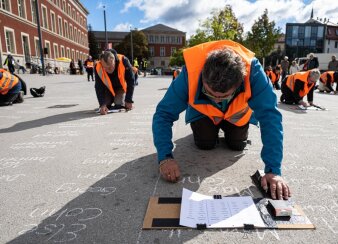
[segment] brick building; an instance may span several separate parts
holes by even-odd
[[[158,24],[141,30],[146,36],[148,41],[149,55],[149,61],[148,68],[154,68],[158,67],[164,69],[168,69],[169,67],[170,56],[176,51],[184,47],[186,43],[186,33],[170,27],[166,26],[162,24]],[[113,47],[122,42],[125,37],[130,32],[107,32],[108,42],[108,47]],[[105,46],[105,31],[93,31],[94,34],[98,43],[99,47],[102,51]]]
[[[53,61],[57,58],[62,57],[77,59],[86,59],[89,52],[87,33],[87,20],[88,10],[81,4],[79,0],[38,0],[39,15],[42,35],[42,44],[44,52],[44,56],[47,62]],[[37,29],[37,20],[35,0],[0,0],[0,60],[2,65],[8,53],[10,53],[14,56],[15,60],[19,60],[22,64],[28,62],[38,62],[40,56],[39,41],[39,37]],[[55,64],[55,62],[50,63]]]

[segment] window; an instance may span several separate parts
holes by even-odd
[[[19,16],[26,19],[26,14],[25,1],[23,0],[18,0],[18,12]]]
[[[335,44],[335,48],[338,48],[338,42],[336,40]]]
[[[161,60],[161,65],[162,67],[165,66],[165,61],[163,60]]]
[[[311,26],[306,26],[305,29],[305,37],[310,37],[311,33]]]
[[[58,17],[58,34],[62,36],[63,36],[62,20],[62,19],[59,15]]]
[[[47,13],[47,9],[46,7],[42,5],[42,27],[46,28],[47,30],[48,28]]]
[[[71,15],[71,7],[69,3],[68,6],[68,11],[67,12],[70,17]]]
[[[154,38],[151,34],[149,37],[149,43],[154,43]]]
[[[176,38],[177,44],[181,44],[181,37],[177,36],[179,37]]]
[[[298,26],[293,26],[292,31],[292,38],[298,38]]]
[[[74,49],[72,49],[71,54],[71,58],[75,60],[75,53]]]
[[[317,35],[317,26],[312,26],[311,31],[311,37],[316,37]]]
[[[68,37],[68,22],[64,20],[64,35],[67,39]]]
[[[14,29],[13,31],[13,29],[9,29],[5,28],[5,32],[6,44],[7,52],[16,53],[15,48]]]
[[[74,27],[74,41],[77,42],[78,42],[77,33],[77,29],[78,28]]]
[[[70,49],[68,48],[66,48],[66,56],[67,58],[71,58],[70,53]]]
[[[176,39],[173,35],[171,38],[171,43],[175,43],[175,39]]]
[[[69,37],[72,41],[73,39],[73,28],[72,24],[70,24],[69,31]]]
[[[52,32],[56,32],[56,26],[55,17],[55,13],[51,11],[50,13],[51,15],[51,30]]]
[[[166,36],[166,43],[170,43],[170,36]]]
[[[155,36],[155,43],[159,43],[159,37],[157,36]]]
[[[336,36],[338,36],[338,29],[336,29],[335,32]]]
[[[0,5],[0,7],[5,10],[8,11],[10,11],[10,0],[0,0],[1,7]]]
[[[160,55],[161,57],[165,56],[165,47],[160,47]]]
[[[58,58],[59,56],[58,45],[54,43],[53,45],[54,51],[54,58]]]
[[[176,51],[176,47],[171,47],[171,57]]]
[[[40,46],[39,39],[37,37],[34,39],[35,49],[35,54],[36,56],[40,56]]]
[[[36,24],[37,22],[36,8],[34,7],[36,7],[35,4],[36,0],[31,0],[31,8],[32,18],[32,22]]]
[[[154,48],[155,47],[151,46],[149,48],[149,53],[151,57],[155,56],[154,52]]]
[[[65,53],[64,46],[60,46],[61,52],[61,57],[65,57]]]
[[[163,43],[165,42],[165,37],[163,36],[160,37],[160,42]]]
[[[51,53],[50,42],[49,41],[45,41],[45,48],[47,49],[47,53],[45,55],[46,58],[50,58],[51,57]]]
[[[63,0],[62,3],[62,8],[63,12],[67,13],[66,12],[66,2]]]

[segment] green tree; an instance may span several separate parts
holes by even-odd
[[[140,62],[142,58],[148,58],[149,54],[148,46],[148,42],[145,34],[141,31],[136,30],[132,30],[133,51],[133,57],[138,59],[139,63]],[[115,47],[116,51],[119,53],[126,55],[130,60],[131,56],[131,34],[129,33],[130,34],[126,35],[123,41]]]
[[[273,49],[274,45],[280,36],[281,34],[281,29],[275,27],[275,21],[269,21],[268,12],[266,8],[263,15],[256,20],[253,25],[250,32],[249,30],[246,40],[244,42],[246,47],[255,52],[257,58],[262,59],[266,57]]]
[[[170,60],[169,64],[171,66],[180,66],[184,65],[183,53],[183,49],[180,49],[173,53],[173,54],[170,58]]]
[[[99,57],[99,52],[100,52],[98,47],[98,43],[94,34],[92,30],[92,29],[91,25],[88,25],[88,37],[89,51],[89,55],[93,57],[93,59],[98,59]]]
[[[213,15],[200,24],[200,28],[196,31],[196,35],[193,35],[189,41],[189,46],[195,46],[195,45],[209,41],[218,40],[222,40],[226,39],[241,42],[243,38],[242,39],[243,31],[243,25],[239,22],[234,13],[230,5],[226,5],[223,9],[219,10],[213,10],[210,15]]]

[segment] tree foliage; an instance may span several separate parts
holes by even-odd
[[[170,61],[169,65],[172,66],[180,66],[184,65],[183,53],[183,49],[180,49],[173,53],[174,54],[170,57]]]
[[[138,59],[139,61],[143,58],[148,58],[149,54],[148,46],[148,42],[145,34],[141,31],[136,30],[132,30],[132,34],[133,52],[133,57]],[[129,33],[120,44],[115,47],[116,51],[125,55],[130,59],[131,57],[131,34]]]
[[[239,22],[234,13],[230,5],[226,5],[223,9],[219,10],[213,10],[210,15],[213,15],[200,24],[200,28],[196,31],[196,35],[192,36],[189,42],[189,46],[191,47],[201,43],[217,40],[222,40],[226,39],[241,42],[243,33],[243,25]]]
[[[248,33],[246,40],[244,42],[246,47],[255,52],[257,58],[264,58],[273,50],[273,46],[281,35],[281,28],[275,28],[275,21],[269,21],[268,12],[266,8],[264,12],[254,23],[251,29]]]
[[[100,52],[98,47],[98,43],[94,34],[92,30],[92,29],[91,25],[88,25],[88,37],[89,51],[89,55],[92,56],[93,59],[98,59],[99,57],[99,52]]]

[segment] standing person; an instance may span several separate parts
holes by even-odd
[[[328,65],[328,71],[338,71],[338,61],[336,60],[336,56],[334,55],[332,55],[331,60]]]
[[[293,74],[299,72],[300,70],[300,68],[295,60],[293,60],[289,70],[289,74]],[[283,78],[282,80],[284,80]]]
[[[306,64],[307,70],[310,70],[315,69],[319,67],[319,62],[317,57],[315,57],[313,53],[310,53],[309,56],[309,60],[307,62],[307,66]]]
[[[332,86],[334,83],[335,81],[337,84],[338,80],[338,71],[327,71],[323,73],[322,73],[320,77],[319,82],[318,88],[319,92],[327,92],[331,94],[336,94],[338,90],[338,88],[336,85],[336,90],[335,92]]]
[[[81,59],[78,59],[78,63],[79,71],[82,76],[83,73],[83,64]]]
[[[282,116],[277,107],[277,98],[259,62],[251,51],[239,44],[228,40],[204,43],[184,50],[183,54],[185,63],[180,75],[171,84],[163,98],[157,106],[152,125],[154,143],[157,150],[160,173],[165,180],[175,183],[180,177],[179,165],[173,155],[172,128],[174,121],[178,120],[180,113],[186,110],[186,123],[191,123],[195,144],[199,149],[208,150],[215,148],[218,140],[218,133],[221,128],[224,132],[226,143],[230,149],[242,151],[245,147],[248,136],[249,122],[253,114],[252,109],[255,113],[255,117],[260,123],[263,146],[261,155],[265,166],[265,174],[261,182],[263,188],[267,190],[267,185],[270,185],[272,198],[282,199],[290,197],[290,191],[288,186],[281,176],[281,167],[283,151],[283,139]]]
[[[138,65],[132,67],[134,74],[135,86],[139,85],[138,84]]]
[[[85,70],[86,68],[88,83],[90,80],[91,77],[92,81],[94,81],[94,75],[93,77],[94,71],[94,60],[93,62],[92,56],[88,56],[88,57],[87,61],[86,59],[84,64]]]
[[[121,54],[117,54],[115,50],[106,50],[101,54],[100,59],[97,63],[95,67],[95,87],[96,93],[100,108],[100,114],[105,116],[110,108],[119,109],[124,107],[128,110],[133,109],[133,104],[134,80],[134,75],[132,67],[127,57]],[[114,106],[112,107],[113,102]]]
[[[283,80],[281,89],[282,93],[280,100],[282,103],[289,104],[299,104],[305,106],[303,107],[313,106],[313,96],[316,82],[320,79],[320,71],[317,69],[313,69],[305,72],[299,72],[288,76]],[[308,103],[302,100],[306,95],[307,97]]]
[[[14,74],[15,70],[15,61],[12,55],[10,54],[12,53],[9,53],[6,58],[4,64],[5,65],[8,67],[8,71],[12,74]]]
[[[282,80],[286,77],[285,76],[289,74],[288,71],[289,73],[289,65],[288,56],[285,56],[283,61],[282,59],[280,66],[281,64],[281,78]]]
[[[23,96],[25,92],[22,88],[26,88],[26,86],[23,81],[20,78],[13,74],[3,69],[0,69],[0,106],[6,106],[11,105],[14,103],[22,103],[24,100]]]
[[[76,72],[76,68],[75,64],[74,59],[71,59],[70,66],[69,65],[70,70],[70,74],[74,74],[75,76]]]

